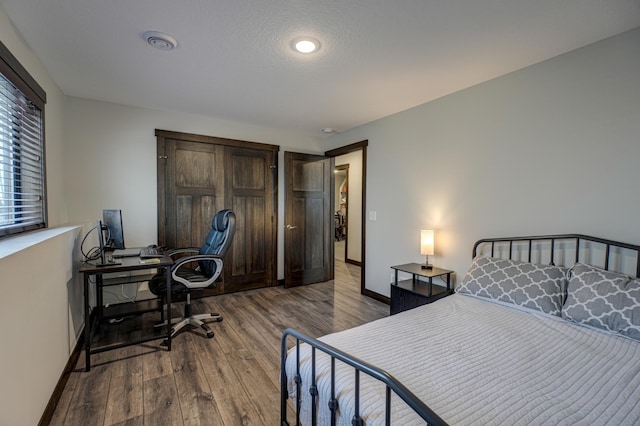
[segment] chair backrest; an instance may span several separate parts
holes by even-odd
[[[199,249],[199,254],[212,254],[224,257],[231,244],[235,230],[235,214],[229,209],[219,211],[213,218],[211,225],[212,228],[206,237],[203,246]],[[200,261],[199,264],[201,270],[206,276],[211,277],[216,271],[216,266],[214,261]]]

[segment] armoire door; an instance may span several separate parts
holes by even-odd
[[[224,208],[224,146],[171,139],[167,139],[165,153],[166,174],[165,201],[164,217],[165,227],[164,237],[161,244],[170,248],[185,247],[200,247],[211,227],[211,220],[215,213]]]
[[[236,231],[231,249],[233,261],[232,267],[227,270],[231,275],[225,286],[225,292],[277,285],[275,264],[276,255],[275,238],[275,196],[276,153],[268,151],[231,147],[227,147],[225,158],[226,188],[226,204],[236,213]]]
[[[196,135],[157,130],[158,166],[158,244],[171,248],[188,247],[200,247],[211,227],[211,220],[217,211],[227,208],[232,209],[236,216],[236,230],[231,247],[224,260],[223,280],[215,289],[207,290],[205,295],[209,295],[275,285],[276,245],[275,228],[276,206],[275,202],[276,188],[277,146]]]

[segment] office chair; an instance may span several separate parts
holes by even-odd
[[[208,319],[222,321],[222,316],[216,313],[211,313],[192,315],[191,310],[191,295],[192,291],[215,287],[223,269],[223,258],[231,244],[235,230],[235,214],[230,210],[221,210],[212,219],[211,230],[206,237],[204,245],[200,248],[187,248],[172,250],[168,253],[174,260],[174,265],[170,268],[171,278],[171,293],[186,293],[186,301],[183,318],[174,318],[157,326],[174,324],[171,331],[172,339],[184,326],[200,327],[205,331],[208,338],[213,338],[214,332],[202,321]],[[167,293],[165,274],[158,274],[152,278],[149,284],[149,288],[152,293],[160,297]],[[198,266],[194,268],[196,261]]]

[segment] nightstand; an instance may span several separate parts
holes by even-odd
[[[395,278],[391,286],[391,294],[390,313],[391,315],[426,304],[431,303],[439,299],[447,296],[453,293],[451,286],[451,275],[454,271],[437,268],[429,269],[422,269],[421,265],[417,263],[411,263],[402,265],[392,266]],[[446,277],[446,287],[441,285],[433,284],[433,277]],[[413,278],[406,280],[398,281],[398,272],[403,272],[411,274]],[[421,280],[421,277],[428,280]]]

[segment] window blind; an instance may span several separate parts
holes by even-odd
[[[41,109],[34,103],[4,75],[0,73],[0,237],[44,227],[46,227],[45,196],[43,114]]]

